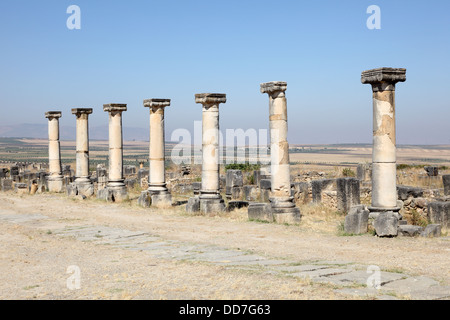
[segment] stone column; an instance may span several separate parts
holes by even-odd
[[[63,192],[63,179],[61,165],[60,147],[59,134],[59,118],[61,118],[62,114],[60,111],[49,111],[51,112],[46,112],[45,116],[48,120],[49,144],[49,171],[50,173],[47,179],[48,183],[48,190],[51,192],[55,192],[59,193]]]
[[[361,80],[363,84],[371,84],[373,93],[373,147],[372,170],[372,205],[368,208],[372,212],[380,212],[391,211],[398,212],[401,208],[397,205],[396,170],[396,142],[395,119],[395,86],[397,82],[402,82],[406,81],[406,69],[394,68],[380,68],[362,72]]]
[[[77,194],[83,195],[88,197],[93,195],[94,191],[93,185],[90,179],[89,170],[89,140],[88,117],[93,112],[93,108],[77,108],[72,110],[72,114],[76,115],[76,178],[74,182],[77,189]]]
[[[127,111],[127,104],[106,104],[103,108],[105,112],[109,112],[109,174],[107,187],[105,188],[103,192],[99,192],[99,197],[109,201],[117,201],[119,202],[127,198],[127,190],[124,183],[123,170],[123,147],[122,124],[122,112]]]
[[[295,206],[294,199],[291,195],[290,168],[289,157],[289,145],[287,139],[288,128],[287,113],[287,102],[285,94],[287,87],[287,82],[269,82],[261,84],[261,93],[267,93],[269,97],[270,128],[271,174],[271,196],[270,200],[275,221],[280,222],[294,223],[299,222],[301,217],[299,209]]]
[[[164,115],[165,107],[170,106],[170,99],[149,99],[144,101],[144,107],[150,108],[150,133],[149,156],[150,169],[149,172],[149,187],[147,191],[147,196],[151,198],[151,201],[146,201],[142,202],[142,205],[151,203],[151,206],[164,208],[172,206],[172,197],[166,186],[165,173],[165,136]]]
[[[219,147],[219,103],[226,103],[226,95],[214,93],[195,94],[195,102],[203,105],[202,122],[202,184],[200,192],[200,211],[206,213],[219,212],[225,210],[224,201],[220,194],[219,167],[220,169],[219,157],[220,150]]]

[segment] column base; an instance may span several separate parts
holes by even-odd
[[[94,187],[90,179],[76,179],[75,182],[71,183],[65,187],[67,191],[68,196],[75,196],[80,195],[88,197],[92,197],[94,194]]]
[[[51,192],[59,193],[63,193],[64,191],[64,189],[63,184],[64,186],[63,177],[61,176],[57,176],[55,177],[48,177],[47,180],[48,191]]]
[[[400,206],[392,207],[376,207],[370,206],[368,207],[369,213],[369,218],[377,219],[376,218],[380,215],[378,214],[388,212],[392,212],[396,213],[400,221],[402,217],[400,213],[398,212],[402,209],[401,208]]]
[[[128,196],[127,189],[125,185],[111,185],[113,186],[108,185],[106,188],[99,190],[97,194],[97,198],[103,200],[110,202],[121,202],[127,200],[128,200]]]
[[[275,197],[269,199],[270,201],[273,218],[276,223],[298,224],[301,220],[301,216],[300,209],[295,206],[294,199],[293,197]]]
[[[166,191],[157,192],[148,190],[141,192],[141,194],[138,200],[138,204],[143,207],[170,208],[172,205],[172,197],[171,193],[166,190]]]
[[[200,212],[205,214],[214,213],[218,213],[226,211],[226,208],[225,203],[220,194],[216,192],[210,192],[200,191],[199,202],[200,200]]]

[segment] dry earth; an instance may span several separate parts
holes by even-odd
[[[232,250],[248,251],[261,256],[295,262],[296,265],[328,261],[332,264],[377,265],[384,271],[415,276],[425,276],[435,279],[443,286],[449,286],[450,247],[448,237],[430,239],[422,238],[402,238],[384,239],[369,235],[346,237],[336,234],[338,220],[306,215],[299,227],[246,221],[245,210],[219,217],[191,216],[185,214],[183,206],[168,210],[145,209],[137,206],[134,201],[120,204],[111,204],[96,200],[73,200],[64,195],[42,194],[33,196],[0,193],[0,299],[353,299],[362,297],[336,292],[336,286],[274,273],[262,268],[233,267],[186,259],[157,258],[140,250],[131,250],[60,235],[58,231],[76,227],[114,228],[147,233],[168,241],[189,245],[204,245]],[[71,275],[66,272],[70,265],[77,265],[81,271],[81,288],[77,290],[68,290],[66,282]],[[19,223],[1,218],[9,216],[26,216],[31,214],[44,216],[48,218]],[[397,294],[396,298],[405,298]]]

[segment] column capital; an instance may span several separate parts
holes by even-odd
[[[395,91],[395,84],[398,82],[402,82],[406,81],[406,69],[402,68],[390,68],[385,67],[381,68],[373,69],[362,72],[361,79],[362,84],[371,84],[374,92],[381,91]]]
[[[279,81],[274,81],[270,82],[263,83],[260,85],[261,89],[261,93],[267,93],[270,95],[275,94],[273,93],[285,92],[287,89],[287,82]]]
[[[170,106],[171,100],[169,99],[158,99],[152,98],[154,99],[147,99],[143,101],[144,107],[154,108],[153,107],[159,108],[163,108],[169,106]]]
[[[88,114],[88,115],[93,113],[93,109],[91,108],[75,108],[71,110],[72,114],[76,115],[87,114]]]
[[[195,102],[203,105],[214,104],[226,103],[226,94],[216,93],[203,93],[199,94],[195,94]]]
[[[45,117],[49,119],[54,119],[54,118],[58,119],[62,117],[62,112],[60,111],[50,111],[45,113]]]
[[[103,106],[103,110],[106,112],[115,112],[119,111],[120,112],[127,111],[127,105],[125,104],[104,104]]]

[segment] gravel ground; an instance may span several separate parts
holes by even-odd
[[[69,228],[90,226],[114,228],[147,233],[165,240],[180,243],[215,246],[232,250],[245,250],[261,256],[303,263],[309,263],[320,260],[336,264],[347,263],[378,266],[384,271],[431,277],[444,286],[449,285],[450,248],[448,237],[431,239],[419,238],[403,238],[383,239],[368,235],[348,237],[339,236],[335,231],[336,222],[305,217],[305,223],[298,226],[290,226],[245,221],[245,211],[219,217],[191,216],[185,214],[182,206],[169,210],[143,209],[133,203],[113,204],[93,199],[83,201],[71,199],[63,195],[41,194],[33,196],[2,193],[0,196],[0,299],[270,299],[354,299],[358,296],[336,292],[335,286],[263,271],[257,268],[230,268],[226,266],[185,259],[156,258],[140,250],[131,250],[91,241],[84,242],[77,238],[57,235],[57,231]],[[80,289],[68,290],[67,281],[72,275],[66,271],[72,265],[79,267],[81,278]],[[10,215],[17,216],[30,214],[46,216],[41,219],[16,223],[1,218]]]

